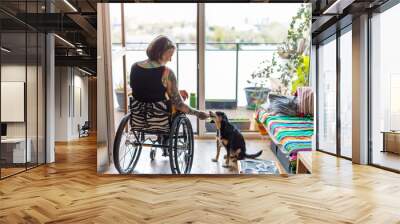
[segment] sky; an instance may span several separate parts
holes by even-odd
[[[242,26],[247,18],[253,23],[256,22],[261,22],[266,20],[279,22],[283,24],[289,24],[291,17],[295,15],[300,5],[295,3],[210,3],[206,5],[206,22],[223,26],[235,24],[235,26]],[[168,21],[180,21],[185,20],[189,22],[195,22],[197,13],[196,4],[188,3],[133,3],[135,4],[125,3],[125,14],[127,18],[127,23],[134,22],[138,19],[142,21],[158,23],[168,16]],[[119,8],[118,3],[112,3],[111,9]],[[117,14],[112,12],[111,14],[117,16]]]

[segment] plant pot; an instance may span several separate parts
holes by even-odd
[[[115,90],[115,92],[117,100],[118,106],[117,110],[121,112],[124,112],[125,110],[125,98],[124,91],[122,90]]]
[[[267,100],[268,94],[270,91],[271,90],[267,88],[255,87],[247,87],[245,89],[247,104],[247,109],[252,110],[256,109],[257,106],[263,103]]]

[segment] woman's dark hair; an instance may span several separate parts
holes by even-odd
[[[175,45],[168,37],[160,35],[161,36],[156,37],[148,46],[146,52],[147,55],[150,60],[156,61],[160,60],[162,56],[167,50],[176,48]]]

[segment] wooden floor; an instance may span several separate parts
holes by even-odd
[[[0,168],[1,170],[1,178],[3,178],[17,173],[25,171],[27,169],[24,167],[16,167],[14,168]]]
[[[230,168],[223,168],[224,161],[223,157],[226,153],[226,149],[222,148],[218,163],[212,162],[212,160],[216,154],[216,140],[195,139],[194,150],[194,159],[191,174],[239,174],[237,167],[238,166],[231,161],[232,167]],[[155,161],[151,161],[149,155],[150,151],[150,147],[144,147],[137,165],[136,165],[134,173],[137,174],[171,174],[171,170],[169,161],[169,157],[163,157],[161,149],[157,150]],[[275,162],[281,174],[285,174],[286,172],[275,155],[270,149],[270,142],[268,138],[263,140],[246,140],[247,152],[252,154],[262,150],[263,154],[258,158],[266,160],[271,160]],[[109,169],[104,173],[109,174],[119,174],[115,167],[112,164]]]
[[[391,152],[382,152],[378,150],[375,150],[373,154],[373,163],[378,165],[386,167],[397,170],[400,170],[400,154],[396,154]]]
[[[400,223],[400,175],[368,166],[352,165],[350,161],[341,159],[318,152],[314,154],[313,175],[297,175],[289,177],[269,176],[253,176],[221,177],[213,176],[173,177],[158,177],[118,176],[112,175],[98,176],[96,172],[96,143],[94,138],[87,138],[84,140],[66,145],[57,145],[56,156],[57,163],[40,167],[0,181],[0,223],[178,223],[348,223]]]
[[[38,165],[36,164],[28,163],[26,168],[24,164],[21,164],[17,166],[19,167],[14,167],[0,168],[1,178],[5,178],[12,175],[25,171],[25,170],[34,168]]]

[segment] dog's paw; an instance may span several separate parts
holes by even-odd
[[[212,162],[218,162],[218,160],[214,158],[212,158]]]

